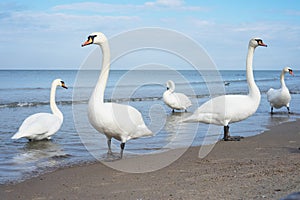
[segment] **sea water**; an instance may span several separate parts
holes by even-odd
[[[0,70],[0,184],[21,181],[58,168],[90,162],[94,162],[97,159],[104,159],[107,151],[106,138],[92,128],[87,119],[87,104],[100,71],[54,70]],[[244,70],[230,70],[220,71],[221,79],[217,79],[216,83],[207,83],[205,76],[211,76],[210,73],[202,74],[192,70],[180,70],[176,71],[160,70],[138,70],[134,71],[118,70],[111,70],[105,93],[105,101],[131,105],[141,112],[148,127],[155,133],[155,137],[143,138],[127,141],[124,156],[135,156],[177,148],[201,145],[209,141],[214,142],[222,138],[222,128],[213,135],[206,136],[209,125],[203,124],[190,124],[178,129],[180,119],[191,114],[201,104],[219,93],[234,94],[247,94],[247,84]],[[300,72],[295,71],[294,77],[287,74],[285,79],[292,96],[290,107],[292,114],[288,115],[286,108],[276,109],[274,115],[270,116],[270,107],[266,97],[266,93],[270,87],[279,88],[280,84],[279,78],[281,71],[254,71],[255,80],[262,94],[260,106],[254,115],[243,121],[229,125],[232,135],[250,136],[258,134],[271,127],[278,124],[295,120],[300,117]],[[50,112],[49,99],[51,82],[58,77],[64,80],[69,89],[58,88],[56,94],[56,101],[64,116],[64,121],[60,130],[48,141],[29,142],[25,139],[14,140],[10,139],[18,129],[25,118],[32,114],[40,112]],[[191,100],[194,105],[185,112],[174,112],[163,103],[162,94],[166,90],[165,82],[170,79],[176,83],[176,91],[185,93]],[[208,84],[220,84],[225,91],[212,91]],[[119,141],[113,140],[113,152],[120,152]]]

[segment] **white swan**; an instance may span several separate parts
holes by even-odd
[[[185,94],[181,93],[176,93],[174,92],[175,88],[175,85],[173,81],[172,80],[168,80],[166,83],[167,89],[164,93],[163,95],[163,99],[166,105],[173,109],[172,111],[174,112],[175,108],[177,110],[183,110],[187,111],[187,108],[191,106],[192,104],[190,100]]]
[[[37,113],[30,116],[26,118],[15,135],[13,135],[12,139],[26,138],[30,140],[37,140],[50,139],[52,135],[56,133],[60,128],[63,122],[63,115],[56,105],[55,100],[56,86],[60,86],[67,89],[67,87],[64,82],[60,79],[57,79],[52,82],[50,97],[50,107],[53,114],[49,113]]]
[[[111,139],[114,138],[121,141],[121,148],[120,157],[122,158],[125,145],[126,141],[137,138],[145,136],[152,136],[153,134],[147,127],[144,122],[142,116],[140,112],[134,108],[130,106],[113,103],[104,103],[104,94],[110,69],[110,51],[108,41],[104,34],[99,32],[89,34],[87,41],[81,47],[91,44],[96,44],[101,47],[103,56],[102,61],[102,69],[98,80],[94,90],[90,98],[88,106],[88,117],[90,122],[95,129],[101,133],[105,134],[107,138],[108,150],[108,155],[112,154],[111,147]]]
[[[280,107],[286,106],[288,111],[288,113],[290,113],[289,102],[290,104],[291,96],[289,90],[286,86],[285,84],[284,77],[287,72],[292,75],[294,75],[292,69],[288,67],[284,67],[282,71],[280,77],[281,87],[280,89],[276,89],[270,88],[267,93],[267,99],[269,103],[270,101],[271,110],[271,114],[273,114],[273,109],[274,107],[277,109],[282,108]]]
[[[266,46],[261,39],[255,38],[250,40],[248,48],[248,53],[246,63],[246,75],[249,91],[249,95],[225,95],[216,97],[206,102],[202,105],[195,111],[193,115],[182,121],[185,122],[200,122],[210,124],[220,125],[224,126],[224,141],[233,140],[240,140],[240,137],[231,137],[229,134],[229,124],[243,120],[255,113],[259,105],[261,96],[259,90],[254,81],[252,65],[253,59],[254,51],[257,46]]]

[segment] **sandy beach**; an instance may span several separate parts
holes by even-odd
[[[229,142],[219,141],[205,158],[198,158],[199,147],[189,148],[180,158],[170,165],[160,170],[146,173],[125,173],[110,168],[99,162],[94,164],[61,169],[17,184],[0,186],[0,193],[1,199],[264,199],[279,199],[293,192],[300,191],[300,120],[293,122],[285,123],[274,127],[270,130],[256,136],[246,138],[238,142]],[[128,158],[115,163],[127,165],[134,162],[137,158]],[[173,152],[154,155],[156,160],[162,160]]]

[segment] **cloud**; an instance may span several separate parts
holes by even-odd
[[[145,8],[151,9],[155,8],[156,9],[167,9],[179,11],[203,11],[208,9],[203,7],[197,6],[187,6],[185,2],[186,1],[180,0],[157,0],[155,1],[151,1],[147,2],[144,4]]]
[[[112,26],[116,23],[130,24],[135,23],[139,21],[139,17],[135,16],[130,16],[122,15],[114,16],[104,15],[106,16],[98,15],[82,15],[62,13],[56,12],[57,13],[38,12],[26,11],[24,12],[12,12],[0,21],[0,25],[2,26],[0,33],[14,31],[12,32],[37,31],[54,31],[58,32],[67,31],[76,31],[85,29],[89,29],[93,27],[105,27]]]
[[[150,6],[159,6],[174,7],[183,6],[185,4],[183,0],[158,0],[153,2],[147,2],[143,5]]]
[[[84,2],[68,4],[58,5],[54,7],[53,8],[54,11],[65,11],[67,10],[72,11],[70,10],[77,11],[83,11],[81,12],[88,11],[102,13],[118,12],[125,13],[130,13],[138,11],[150,11],[154,9],[164,9],[180,11],[188,11],[186,10],[194,11],[198,11],[205,10],[205,8],[197,6],[186,6],[185,2],[182,0],[158,0],[156,1],[150,1],[143,4],[109,4],[105,3],[89,2]]]
[[[138,5],[126,4],[108,4],[104,3],[88,2],[80,2],[82,3],[77,3],[58,5],[53,7],[52,10],[55,11],[68,11],[66,10],[73,11],[80,11],[84,12],[88,11],[101,13],[120,12],[126,11],[129,12],[133,10],[141,9],[143,6]]]

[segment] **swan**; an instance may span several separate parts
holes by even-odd
[[[108,155],[112,155],[111,146],[111,139],[113,138],[121,142],[120,146],[121,148],[120,154],[120,158],[124,157],[123,156],[123,151],[125,147],[125,143],[129,140],[138,138],[146,136],[153,136],[153,134],[147,127],[144,122],[141,114],[138,110],[131,106],[114,103],[104,102],[104,94],[109,74],[110,68],[110,51],[108,41],[106,37],[102,32],[96,32],[89,35],[87,41],[82,44],[82,48],[87,45],[94,44],[99,45],[102,51],[102,69],[100,75],[93,92],[89,100],[88,105],[88,117],[89,121],[94,128],[99,132],[104,134],[107,138],[108,150]]]
[[[271,108],[271,114],[273,114],[273,110],[274,106],[277,110],[278,109],[284,106],[287,107],[288,113],[290,113],[289,102],[290,104],[291,96],[289,92],[289,89],[286,87],[284,79],[285,73],[287,73],[287,72],[293,76],[293,70],[289,67],[284,67],[282,71],[280,77],[281,87],[280,89],[276,89],[270,88],[267,93],[267,99],[270,104]]]
[[[166,83],[167,89],[163,94],[163,99],[164,103],[172,109],[173,109],[172,111],[173,113],[175,109],[178,110],[183,110],[187,111],[187,108],[191,106],[192,104],[188,97],[185,94],[181,93],[176,93],[174,92],[175,88],[175,84],[172,80],[168,80]]]
[[[239,141],[241,137],[231,137],[229,134],[229,124],[231,123],[238,122],[244,120],[250,116],[255,113],[259,105],[261,96],[259,89],[255,83],[253,75],[253,71],[252,66],[254,51],[257,46],[268,46],[259,38],[254,38],[249,41],[247,58],[246,61],[246,75],[249,92],[248,95],[224,95],[213,98],[203,104],[188,118],[183,120],[183,122],[199,122],[224,126],[224,135],[223,139],[226,141]]]
[[[15,133],[12,137],[12,139],[26,138],[30,141],[32,140],[36,140],[51,139],[51,136],[57,132],[60,128],[63,122],[63,115],[59,109],[58,108],[55,102],[55,95],[57,86],[60,86],[66,89],[67,89],[67,87],[64,82],[60,79],[55,79],[52,83],[50,95],[50,106],[52,113],[37,113],[30,116],[25,119],[19,129],[17,133]]]

